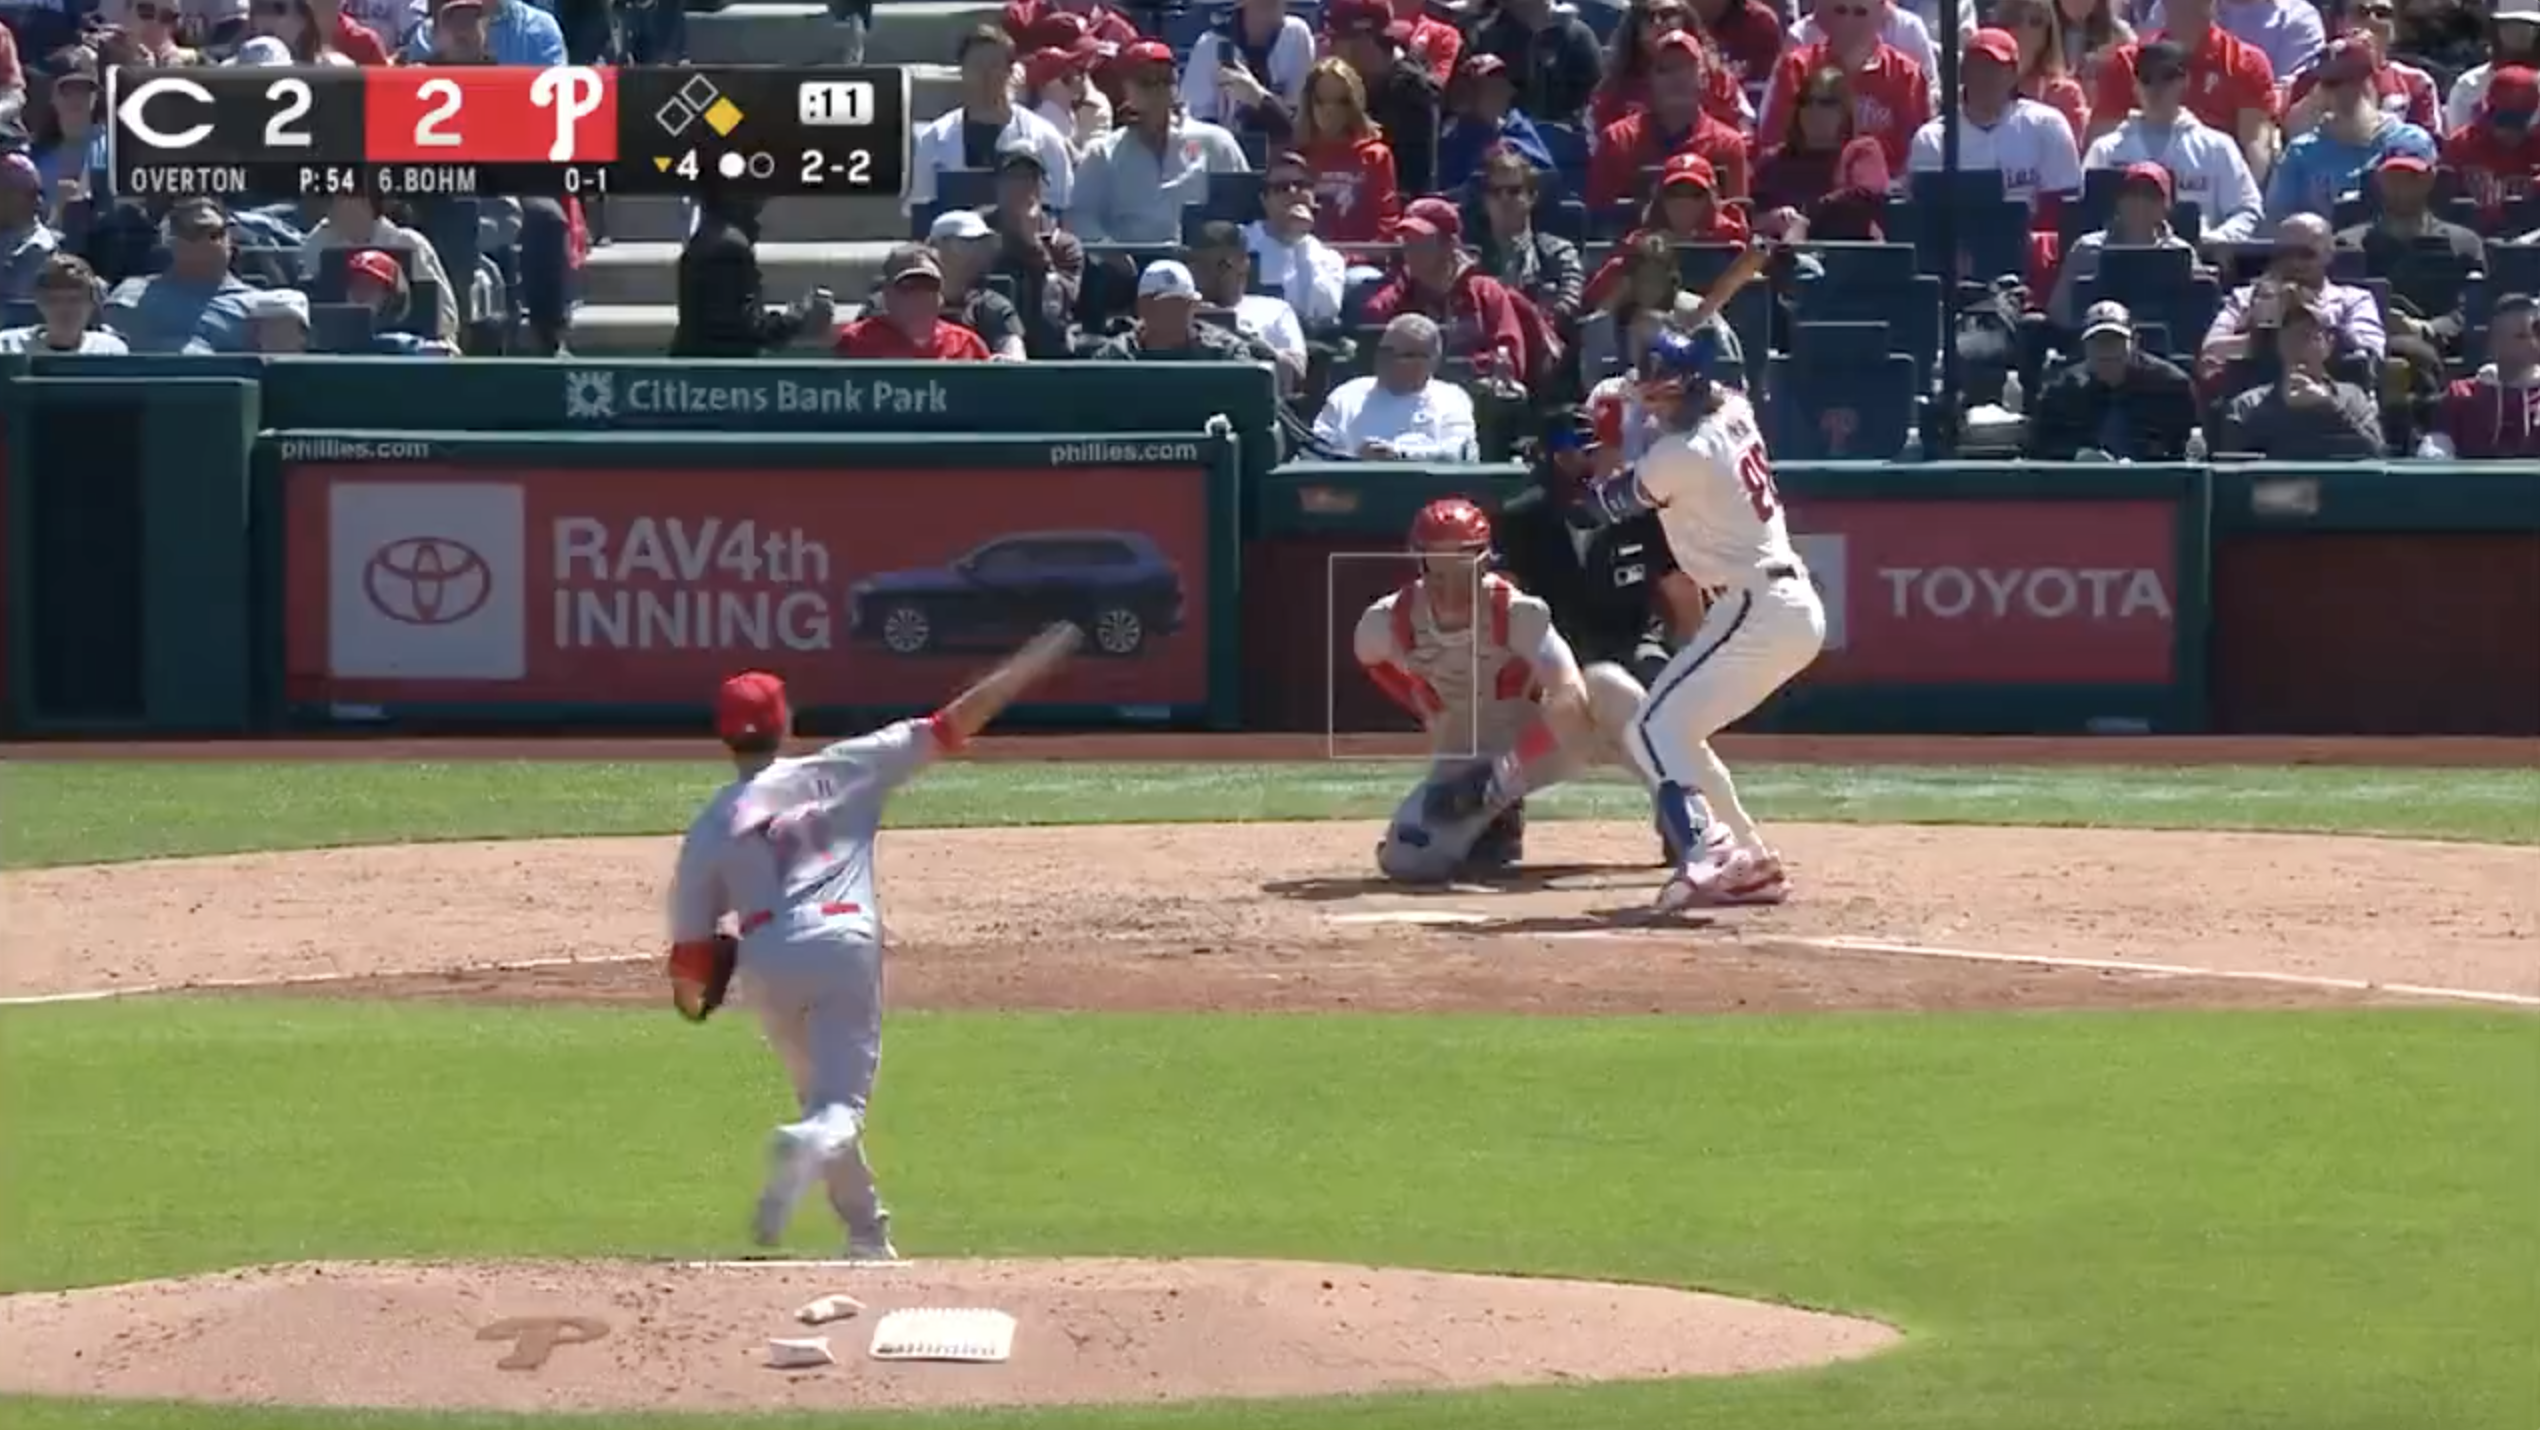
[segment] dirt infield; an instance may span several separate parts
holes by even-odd
[[[1790,906],[1663,922],[1643,912],[1659,880],[1649,829],[1639,824],[1536,822],[1523,871],[1492,883],[1409,890],[1370,878],[1375,825],[1355,823],[893,831],[879,846],[892,1007],[1336,1012],[1457,1010],[1587,1014],[2340,1004],[2464,1000],[2540,1009],[2540,849],[2291,835],[1791,825],[1775,829],[1799,893]],[[1871,1353],[1894,1335],[1869,1323],[1670,1291],[1396,1272],[1229,1263],[920,1264],[907,1273],[786,1266],[746,1271],[614,1262],[529,1266],[308,1266],[0,1300],[0,1391],[519,1411],[653,1408],[741,1410],[1150,1400],[1739,1373]],[[11,951],[0,963],[0,1001],[223,988],[291,997],[625,1003],[662,1017],[660,900],[676,841],[641,838],[428,845],[0,873]],[[803,1373],[767,1369],[764,1344],[800,1300],[837,1290],[890,1307],[979,1303],[1020,1318],[1013,1361],[999,1366],[891,1365],[865,1358],[866,1322],[831,1328],[840,1364]],[[537,1365],[498,1365],[544,1337]]]

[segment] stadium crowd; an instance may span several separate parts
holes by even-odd
[[[1968,0],[1951,35],[1930,0],[1818,0],[1791,14],[1771,0],[1245,0],[1212,8],[1016,0],[959,41],[960,105],[917,129],[908,197],[912,230],[850,315],[826,289],[771,307],[757,269],[758,205],[710,187],[680,266],[679,355],[748,357],[817,338],[841,356],[958,360],[1248,360],[1276,367],[1301,445],[1365,459],[1504,454],[1545,418],[1584,408],[1610,465],[1646,439],[1625,379],[1654,334],[1684,322],[1737,248],[1760,237],[1797,246],[1784,282],[1743,293],[1718,320],[1786,456],[1896,459],[1930,444],[2062,459],[2540,455],[2540,242],[2540,0]],[[0,346],[52,350],[556,353],[569,329],[574,275],[597,218],[569,201],[471,201],[404,212],[352,199],[225,211],[203,199],[160,210],[103,194],[97,72],[106,63],[676,61],[677,0],[437,0],[107,0],[31,0],[1,9],[17,50],[0,56],[20,132],[0,138],[0,301],[31,303]],[[868,12],[841,0],[851,48]]]

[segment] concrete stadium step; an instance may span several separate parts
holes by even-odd
[[[757,250],[769,302],[786,302],[816,286],[827,286],[843,301],[863,301],[877,281],[890,241],[865,240],[820,242],[762,243]],[[582,270],[582,299],[585,304],[675,304],[677,300],[677,259],[681,244],[666,242],[614,242],[593,249]]]
[[[761,242],[895,241],[907,234],[907,219],[895,197],[807,197],[773,199],[761,211]],[[689,231],[686,201],[676,196],[648,195],[612,198],[607,205],[607,230],[612,242],[685,242]]]
[[[711,13],[692,14],[688,19],[691,58],[698,63],[790,65],[834,64],[840,56],[840,32],[824,4],[752,0]],[[943,0],[886,0],[878,5],[867,43],[866,63],[880,65],[949,63],[961,33],[981,23],[994,23],[1002,12],[998,5]]]
[[[659,357],[668,351],[677,328],[676,306],[655,304],[585,304],[577,310],[567,347],[577,356]],[[768,356],[810,359],[826,356],[830,352],[831,332],[804,333],[790,348]],[[836,321],[841,325],[862,314],[862,305],[841,303]]]

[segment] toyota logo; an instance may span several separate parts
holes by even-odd
[[[484,606],[492,591],[492,573],[486,560],[473,549],[451,538],[432,536],[401,538],[379,548],[367,561],[363,576],[365,594],[374,608],[389,619],[410,625],[437,626],[461,622]]]

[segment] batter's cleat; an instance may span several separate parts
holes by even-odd
[[[779,1128],[769,1144],[770,1169],[753,1217],[752,1238],[760,1247],[774,1247],[781,1242],[799,1203],[822,1171],[819,1148],[810,1138],[790,1127]]]
[[[1735,850],[1678,868],[1660,892],[1653,906],[1658,913],[1668,914],[1694,908],[1779,905],[1790,896],[1787,874],[1777,855],[1767,851]]]

